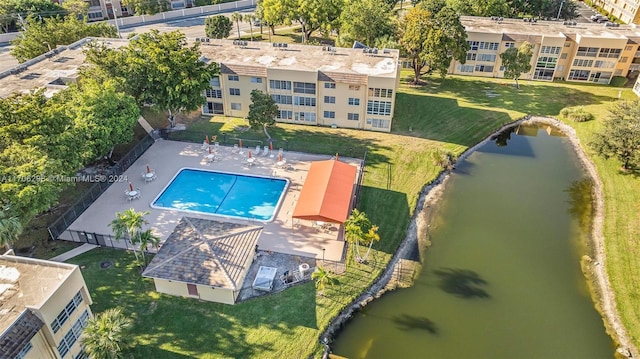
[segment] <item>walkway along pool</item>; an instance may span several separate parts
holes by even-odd
[[[268,222],[273,220],[283,198],[289,182],[288,179],[246,175],[197,169],[182,168],[172,179],[162,191],[152,202],[151,207],[161,209],[172,209],[187,212]]]
[[[350,321],[331,345],[333,353],[351,358],[570,358],[612,358],[614,351],[612,340],[606,335],[602,319],[594,308],[580,266],[580,257],[588,252],[585,245],[589,232],[589,195],[591,186],[568,139],[546,128],[522,128],[518,132],[499,137],[501,147],[490,141],[458,164],[430,220],[429,238],[432,242],[424,259],[422,271],[412,287],[389,293],[369,304]]]

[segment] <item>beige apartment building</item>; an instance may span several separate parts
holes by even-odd
[[[532,67],[530,73],[522,74],[521,79],[550,81],[557,79],[572,81],[608,84],[614,75],[635,78],[640,70],[640,29],[633,25],[625,25],[614,27],[596,23],[578,24],[570,22],[554,22],[548,21],[526,22],[521,19],[505,19],[498,21],[490,18],[470,17],[462,17],[462,22],[467,32],[467,39],[470,46],[465,65],[453,60],[449,70],[451,74],[504,78],[504,69],[501,65],[500,54],[510,47],[519,47],[525,40],[533,45]]]
[[[399,50],[370,50],[288,44],[216,40],[212,42],[202,42],[201,50],[204,58],[220,63],[221,75],[211,80],[211,88],[204,93],[207,101],[203,108],[203,114],[246,117],[251,103],[250,95],[252,90],[259,90],[272,96],[279,108],[278,122],[372,130],[390,132],[395,102],[395,92],[400,79]]]
[[[84,0],[89,4],[88,21],[100,21],[106,19],[113,19],[119,17],[124,17],[134,15],[133,11],[129,10],[126,5],[126,0]],[[166,2],[166,10],[176,10],[191,7],[194,5],[194,0],[156,0],[159,2]],[[62,4],[65,0],[52,0],[55,2]]]
[[[0,358],[27,359],[59,358],[66,359],[86,358],[78,339],[92,314],[89,306],[92,302],[82,275],[78,266],[44,260],[16,256],[11,254],[0,255]]]
[[[594,0],[594,4],[602,8],[610,14],[614,16],[622,21],[627,24],[640,24],[640,0]]]

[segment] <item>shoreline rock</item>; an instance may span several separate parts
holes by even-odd
[[[604,212],[604,195],[602,191],[602,185],[594,164],[588,158],[580,145],[580,142],[574,129],[565,123],[553,118],[528,116],[504,125],[500,128],[475,145],[469,148],[458,157],[458,161],[463,160],[480,147],[490,141],[498,134],[508,129],[521,125],[532,125],[543,124],[553,126],[567,136],[583,167],[594,184],[594,214],[591,238],[595,256],[589,267],[595,278],[596,291],[592,294],[592,298],[603,319],[608,333],[618,345],[616,353],[628,358],[637,357],[638,352],[629,337],[618,315],[615,303],[615,297],[606,274],[603,228]],[[419,244],[421,238],[427,238],[428,216],[429,208],[440,199],[449,175],[455,168],[441,172],[436,179],[425,185],[421,191],[417,201],[414,213],[410,220],[405,239],[401,243],[384,270],[371,286],[353,301],[339,314],[332,320],[320,337],[320,342],[325,346],[322,358],[328,358],[330,351],[330,344],[334,337],[356,312],[375,299],[380,297],[396,287],[388,285],[399,261],[406,257],[412,248]]]

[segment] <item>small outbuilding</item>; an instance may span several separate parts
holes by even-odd
[[[198,298],[203,300],[228,304],[235,303],[249,268],[254,258],[257,242],[263,228],[258,226],[183,217],[157,253],[142,275],[153,279],[157,292],[178,296]]]

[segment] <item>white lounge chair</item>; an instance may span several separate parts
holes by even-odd
[[[259,156],[261,152],[260,153],[261,149],[260,145],[257,145],[255,149],[254,154],[255,156]]]
[[[206,150],[208,148],[209,144],[205,141],[203,141],[203,146],[202,144],[201,150]]]
[[[266,145],[263,147],[263,151],[262,156],[266,156],[269,152],[269,147],[270,146]]]

